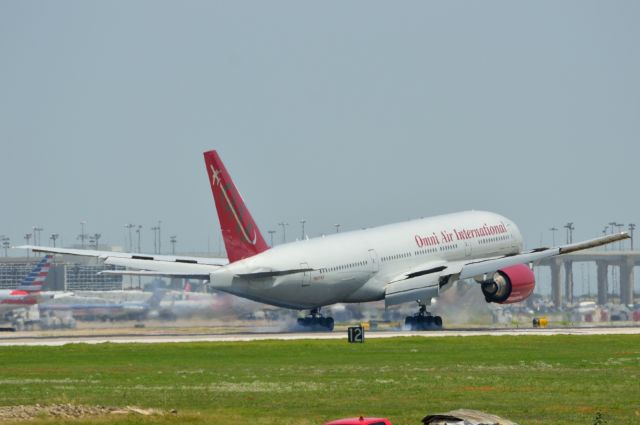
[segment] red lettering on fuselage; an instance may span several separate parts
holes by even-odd
[[[455,235],[456,240],[464,240],[509,233],[506,227],[503,223],[495,225],[489,225],[485,224],[481,227],[470,229],[453,229],[453,233],[446,231],[441,231],[442,239],[444,243],[453,242],[453,236]],[[418,247],[423,248],[421,247],[440,245],[440,241],[434,232],[431,236],[425,236],[415,235],[414,239]]]
[[[439,245],[440,243],[437,236],[434,234],[430,236],[424,236],[416,235],[415,238],[416,243],[418,247],[422,247],[429,246]]]

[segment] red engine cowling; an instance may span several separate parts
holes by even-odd
[[[481,288],[487,302],[491,302],[503,304],[517,303],[524,300],[530,296],[535,287],[535,278],[531,269],[526,264],[521,264],[501,269],[494,273],[492,280],[485,281],[481,283]]]

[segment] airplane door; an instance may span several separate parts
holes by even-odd
[[[470,258],[472,253],[472,247],[469,241],[465,241],[465,254],[466,258]]]
[[[510,223],[507,223],[507,229],[508,235],[511,241],[511,247],[515,249],[519,248],[518,247],[518,244],[512,232],[511,225]]]
[[[310,285],[310,271],[309,273],[308,271],[303,273],[303,275],[301,284],[302,288]],[[308,269],[309,267],[308,263],[300,263],[300,268],[303,269]]]
[[[377,272],[379,269],[379,263],[377,253],[374,249],[371,249],[367,252],[369,252],[369,256],[371,264],[370,265],[370,270],[373,272]]]

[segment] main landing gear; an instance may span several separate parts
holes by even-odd
[[[315,308],[311,310],[310,314],[302,318],[298,318],[297,321],[298,325],[309,330],[318,331],[332,331],[334,328],[334,319],[331,317],[324,317],[320,312],[320,308]]]
[[[419,307],[419,312],[411,316],[407,316],[405,319],[405,326],[411,330],[437,330],[442,329],[443,324],[441,316],[433,316],[430,312],[426,311],[426,305],[418,301]]]

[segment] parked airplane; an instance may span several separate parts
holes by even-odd
[[[69,316],[75,319],[92,320],[141,320],[158,313],[160,307],[160,303],[164,296],[165,290],[157,290],[152,293],[144,293],[143,296],[147,298],[143,300],[116,301],[107,298],[108,292],[103,292],[90,296],[83,294],[75,294],[66,296],[61,299],[57,299],[39,304],[41,314],[46,317],[50,317],[53,315],[60,317],[65,317]]]
[[[524,300],[533,292],[535,284],[534,275],[527,264],[540,259],[598,246],[628,238],[626,233],[604,236],[583,242],[554,247],[523,251],[523,239],[517,225],[507,218],[491,212],[469,211],[426,218],[284,244],[269,248],[216,151],[203,153],[229,261],[219,259],[110,252],[27,246],[22,247],[38,251],[99,257],[109,264],[128,267],[137,270],[105,272],[115,274],[166,276],[208,280],[212,288],[263,303],[299,310],[311,309],[311,314],[298,320],[300,325],[333,330],[333,318],[320,315],[320,308],[336,303],[356,303],[384,300],[387,306],[416,301],[420,309],[415,315],[406,318],[406,324],[415,330],[442,326],[442,319],[425,311],[431,300],[458,280],[473,278],[478,282],[487,302],[512,303]]]
[[[15,290],[0,290],[0,317],[5,321],[11,322],[14,327],[21,329],[24,325],[24,318],[17,312],[27,309],[36,304],[44,298],[51,298],[40,291],[46,279],[50,269],[53,255],[49,254],[39,261],[36,265]]]

